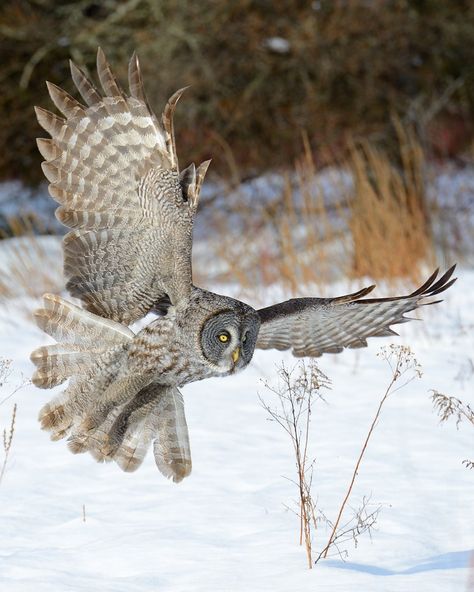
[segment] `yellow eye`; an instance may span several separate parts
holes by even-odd
[[[226,333],[222,333],[218,335],[218,339],[223,343],[225,343],[229,341],[229,335]]]

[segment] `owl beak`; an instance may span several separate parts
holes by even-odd
[[[232,359],[234,364],[236,364],[240,356],[240,349],[238,346],[232,353]]]

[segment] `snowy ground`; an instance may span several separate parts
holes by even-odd
[[[12,390],[32,369],[28,356],[32,349],[47,340],[21,312],[12,323],[16,304],[0,312],[0,357],[13,359],[14,373],[0,391],[0,429],[8,426],[13,402],[19,407],[10,459],[0,489],[0,590],[11,592],[63,592],[67,591],[154,592],[275,592],[327,590],[334,592],[465,592],[474,590],[474,472],[462,467],[461,460],[474,457],[474,429],[470,425],[440,424],[429,399],[432,388],[472,403],[474,388],[474,272],[460,270],[458,283],[446,293],[445,303],[421,311],[425,322],[403,325],[401,339],[374,339],[368,349],[321,358],[320,367],[334,382],[326,403],[316,403],[311,432],[311,449],[317,460],[314,488],[319,507],[333,520],[345,492],[357,457],[390,374],[387,365],[375,355],[381,346],[394,342],[410,344],[424,370],[423,376],[389,398],[361,467],[350,505],[357,508],[365,495],[383,506],[372,538],[361,536],[357,548],[347,544],[349,555],[344,561],[335,555],[308,571],[304,550],[298,546],[298,519],[284,507],[296,499],[296,489],[284,476],[293,478],[294,464],[289,441],[277,425],[268,421],[256,393],[271,401],[260,379],[273,379],[277,362],[295,363],[289,354],[258,351],[251,366],[238,376],[195,383],[183,388],[193,455],[193,474],[178,486],[163,479],[150,456],[138,473],[124,474],[115,465],[98,465],[88,456],[71,456],[63,442],[52,442],[38,427],[37,412],[52,393],[26,386],[2,403]],[[313,544],[321,549],[329,533],[322,527]],[[340,285],[326,293],[341,291]]]

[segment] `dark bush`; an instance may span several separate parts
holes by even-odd
[[[140,56],[150,103],[160,112],[166,98],[180,86],[193,85],[181,102],[176,120],[180,154],[183,162],[214,157],[213,169],[226,173],[232,153],[244,174],[290,163],[301,150],[301,131],[307,131],[318,161],[322,145],[338,155],[348,133],[371,136],[389,142],[393,134],[390,121],[393,114],[418,124],[423,132],[435,122],[440,122],[442,132],[454,116],[466,132],[455,151],[463,148],[474,110],[474,4],[467,0],[397,0],[343,0],[298,1],[238,0],[231,2],[204,0],[81,0],[6,0],[0,9],[0,178],[19,178],[34,184],[42,178],[34,138],[42,134],[31,109],[34,104],[49,106],[44,81],[48,79],[72,91],[67,62],[70,57],[93,72],[96,49],[101,44],[121,79],[125,79],[127,59],[135,48]]]

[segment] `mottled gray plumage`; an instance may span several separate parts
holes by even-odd
[[[150,109],[143,86],[138,60],[134,54],[129,67],[129,96],[119,86],[100,48],[96,64],[102,91],[97,90],[80,69],[71,62],[71,74],[84,105],[53,84],[47,83],[51,98],[64,117],[36,108],[38,121],[52,138],[38,140],[51,196],[59,203],[57,218],[72,230],[64,238],[64,270],[70,294],[81,300],[82,308],[54,295],[44,296],[44,306],[34,314],[38,325],[59,343],[35,349],[31,357],[37,368],[32,380],[40,388],[51,388],[71,379],[66,389],[40,410],[41,427],[50,431],[52,439],[66,438],[73,453],[89,451],[98,461],[116,461],[124,471],[134,470],[141,464],[152,441],[157,468],[165,475],[178,482],[191,472],[191,456],[182,396],[178,388],[192,381],[234,373],[248,365],[256,348],[291,349],[295,356],[315,356],[349,347],[365,347],[367,337],[395,334],[388,326],[406,321],[404,313],[429,302],[424,300],[450,287],[453,267],[436,282],[436,272],[419,290],[405,297],[361,300],[373,287],[343,297],[294,299],[257,311],[245,303],[193,286],[191,264],[192,230],[201,188],[209,161],[179,171],[173,128],[173,114],[182,89],[169,99],[160,122]],[[163,313],[135,335],[128,326],[152,310]]]

